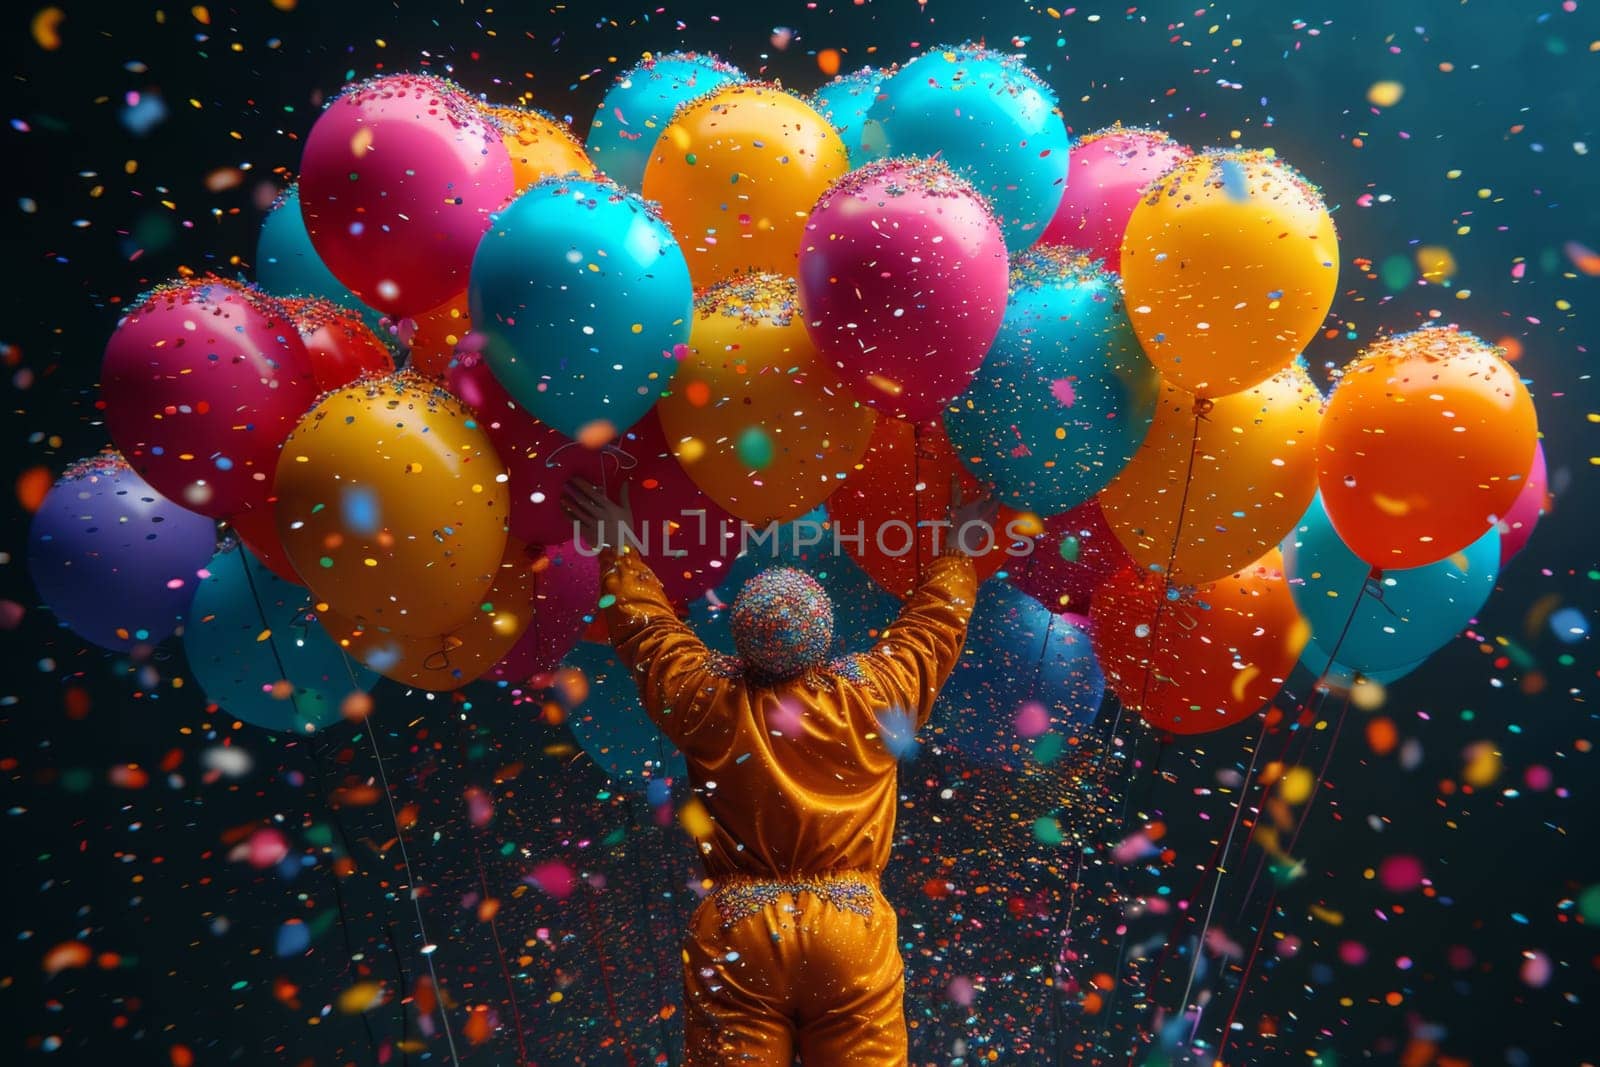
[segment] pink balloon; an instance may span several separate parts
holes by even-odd
[[[302,156],[299,189],[302,212],[314,249],[333,274],[365,303],[398,319],[426,311],[465,289],[472,257],[491,217],[515,192],[511,162],[501,137],[462,88],[431,75],[399,74],[376,77],[353,87],[332,101],[313,125]]]
[[[726,580],[728,567],[740,551],[740,522],[699,489],[680,464],[667,440],[654,409],[633,426],[617,444],[627,454],[629,467],[624,473],[630,483],[630,502],[637,522],[649,532],[650,540],[645,555],[674,603],[690,601]],[[670,528],[672,532],[663,545],[662,532]]]
[[[1039,244],[1068,246],[1088,252],[1094,258],[1103,259],[1107,270],[1120,271],[1120,247],[1128,221],[1144,189],[1193,153],[1160,131],[1115,126],[1086,135],[1072,146],[1069,177],[1056,212],[1040,238]]]
[[[1499,524],[1501,534],[1500,545],[1500,562],[1502,568],[1523,549],[1542,515],[1548,508],[1549,490],[1546,460],[1541,441],[1536,446],[1532,468],[1520,493]]]
[[[596,611],[599,594],[599,568],[596,556],[580,553],[570,541],[563,544],[528,551],[546,556],[548,564],[534,575],[533,617],[519,639],[485,677],[520,685],[539,674],[555,670],[568,652],[574,647]]]
[[[101,375],[102,402],[110,435],[130,464],[161,494],[189,509],[213,517],[224,517],[249,508],[263,507],[271,493],[279,448],[319,395],[312,362],[284,308],[272,298],[248,286],[213,276],[166,285],[145,296],[122,318],[107,345]]]
[[[1104,582],[1124,566],[1132,565],[1132,561],[1106,522],[1097,501],[1090,500],[1068,511],[1045,520],[1044,533],[1035,538],[1032,553],[1011,563],[1007,569],[1013,583],[1052,612],[1064,612],[1077,625],[1074,615],[1088,615],[1095,593]]]
[[[798,261],[800,297],[810,338],[827,359],[834,361],[862,401],[889,415],[921,421],[936,417],[946,403],[964,391],[1001,326],[1008,295],[1008,260],[1002,232],[986,201],[940,161],[916,158],[878,160],[841,178],[820,198],[808,221]]]

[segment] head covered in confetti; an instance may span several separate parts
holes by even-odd
[[[777,679],[793,677],[824,663],[833,637],[833,608],[827,593],[814,578],[792,567],[779,567],[763,571],[746,583],[732,606],[731,630],[737,651],[754,674]]]

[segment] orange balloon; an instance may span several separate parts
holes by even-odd
[[[541,111],[513,106],[482,106],[481,111],[500,132],[511,159],[515,190],[518,195],[543,178],[576,174],[580,177],[592,177],[597,171],[567,124]]]
[[[1339,242],[1322,194],[1284,162],[1262,151],[1218,149],[1180,163],[1147,191],[1130,216],[1121,251],[1124,291],[1133,327],[1147,355],[1168,381],[1202,396],[1219,396],[1257,385],[1288,365],[1320,329],[1336,293]]]
[[[884,589],[902,599],[911,594],[922,571],[950,541],[950,531],[922,523],[943,522],[949,505],[952,476],[959,477],[963,496],[971,500],[985,490],[959,460],[940,422],[919,425],[903,419],[880,418],[860,462],[845,482],[826,502],[827,514],[838,529],[839,545]],[[1008,564],[1021,562],[1007,553],[1013,541],[1023,541],[1038,529],[1036,518],[1002,507],[997,515],[994,545],[974,559],[980,583]]]
[[[1316,442],[1323,398],[1304,368],[1297,363],[1252,389],[1206,401],[1166,383],[1150,431],[1130,462],[1098,497],[1108,523],[1136,562],[1150,571],[1169,571],[1174,581],[1192,585],[1219,579],[1258,559],[1295,527],[1316,493]]]
[[[483,601],[462,623],[444,633],[421,635],[394,632],[357,618],[348,618],[330,609],[319,611],[319,619],[330,635],[358,661],[393,681],[437,692],[456,690],[482,676],[504,657],[528,627],[534,616],[535,560],[519,542],[510,541]]]
[[[844,477],[862,458],[877,416],[860,402],[813,346],[799,313],[797,284],[792,278],[756,272],[733,277],[706,290],[697,301],[686,355],[657,407],[664,432],[681,464],[700,488],[733,516],[758,524],[796,519],[818,505],[840,486]]]
[[[419,375],[403,373],[384,379],[366,379],[322,398],[285,442],[277,467],[277,532],[295,570],[315,595],[342,615],[396,632],[423,636],[452,630],[480,608],[504,553],[509,502],[504,467],[484,433],[456,399]]]
[[[802,99],[772,84],[747,82],[726,85],[683,106],[655,143],[642,180],[643,197],[658,202],[685,255],[694,285],[699,289],[740,271],[754,269],[792,275],[806,220],[821,194],[850,168],[845,146],[828,121]]]
[[[1366,562],[1383,569],[1408,568],[1432,563],[1472,543],[1509,510],[1527,481],[1538,439],[1536,410],[1527,389],[1496,348],[1455,327],[1428,327],[1379,341],[1345,369],[1329,401],[1318,440],[1319,483],[1330,520],[1347,546]]]
[[[470,330],[467,295],[464,291],[437,307],[406,320],[402,325],[401,340],[409,346],[408,369],[440,381],[446,378],[457,346]]]
[[[1309,638],[1309,627],[1298,614],[1284,574],[1282,556],[1276,548],[1237,574],[1170,598],[1168,582],[1161,576],[1126,567],[1097,590],[1091,612],[1093,646],[1108,685],[1128,709],[1137,711],[1153,727],[1181,735],[1217,730],[1246,719],[1277,695]]]

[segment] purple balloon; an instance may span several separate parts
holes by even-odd
[[[214,521],[174,504],[151,488],[118,454],[103,454],[71,466],[49,491],[31,523],[28,557],[30,575],[44,603],[71,629],[86,640],[111,650],[127,650],[139,644],[154,644],[172,633],[182,620],[194,595],[198,572],[206,566],[217,548]]]

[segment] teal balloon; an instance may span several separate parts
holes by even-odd
[[[360,313],[370,326],[377,330],[381,313],[367,306],[332,274],[314,250],[302,217],[297,186],[292,186],[277,201],[266,217],[259,236],[256,257],[256,279],[263,291],[276,296],[310,296],[321,297]]]
[[[831,124],[845,145],[852,170],[885,154],[881,124],[868,125],[868,115],[878,96],[887,72],[867,66],[855,72],[838,76],[814,92],[811,102],[813,108]]]
[[[885,81],[869,113],[867,138],[881,141],[887,155],[937,156],[969,180],[991,202],[1002,224],[1008,247],[1015,253],[1030,246],[1041,236],[1059,204],[1067,182],[1070,139],[1053,90],[1017,59],[968,43],[955,48],[937,48],[910,62]]]
[[[483,337],[483,353],[494,376],[517,403],[546,425],[574,439],[586,425],[604,418],[620,433],[648,412],[676,369],[675,347],[688,339],[694,296],[686,260],[668,227],[637,197],[605,181],[557,179],[536,184],[502,212],[477,248],[469,280],[469,305],[474,331]]]
[[[211,560],[195,594],[182,641],[191,672],[207,698],[241,721],[275,732],[307,733],[340,721],[342,700],[354,690],[369,690],[378,676],[349,658],[313,616],[310,592],[277,576],[244,547],[236,544],[224,548]],[[271,692],[278,681],[290,682],[291,694],[280,699]]]
[[[655,143],[679,107],[722,86],[746,80],[741,71],[713,56],[690,53],[671,53],[641,62],[614,82],[598,106],[585,141],[586,152],[603,173],[617,183],[636,191],[641,188],[643,175]]]
[[[1103,700],[1105,684],[1087,633],[1063,615],[1054,615],[1032,598],[997,576],[981,585],[961,659],[936,701],[931,724],[935,737],[975,761],[989,763],[1015,760],[1020,752],[1046,764],[1063,754],[1067,738],[1091,725]]]
[[[948,406],[943,420],[952,445],[974,475],[994,488],[999,501],[1014,508],[1054,516],[1092,498],[1124,468],[1144,440],[1154,417],[1161,377],[1145,355],[1131,327],[1115,278],[1097,268],[1069,260],[1059,251],[1026,252],[1013,271],[1014,284],[1001,329],[966,392]]]
[[[659,732],[647,715],[630,672],[622,664],[610,645],[583,640],[563,659],[563,666],[580,670],[588,680],[586,699],[567,710],[567,722],[580,747],[618,787],[645,794],[654,780],[668,778],[682,781],[688,772],[681,753]]]
[[[1307,672],[1332,688],[1343,690],[1351,688],[1360,677],[1382,685],[1390,685],[1413,673],[1423,665],[1422,660],[1394,668],[1369,672],[1356,670],[1332,658],[1325,649],[1314,641],[1309,641],[1302,652],[1299,665]]]
[[[1345,546],[1329,521],[1319,493],[1301,521],[1282,543],[1285,570],[1296,605],[1310,626],[1312,640],[1344,666],[1371,676],[1421,662],[1464,628],[1486,603],[1499,574],[1499,531],[1492,527],[1462,551],[1426,566],[1372,573],[1372,568]]]

